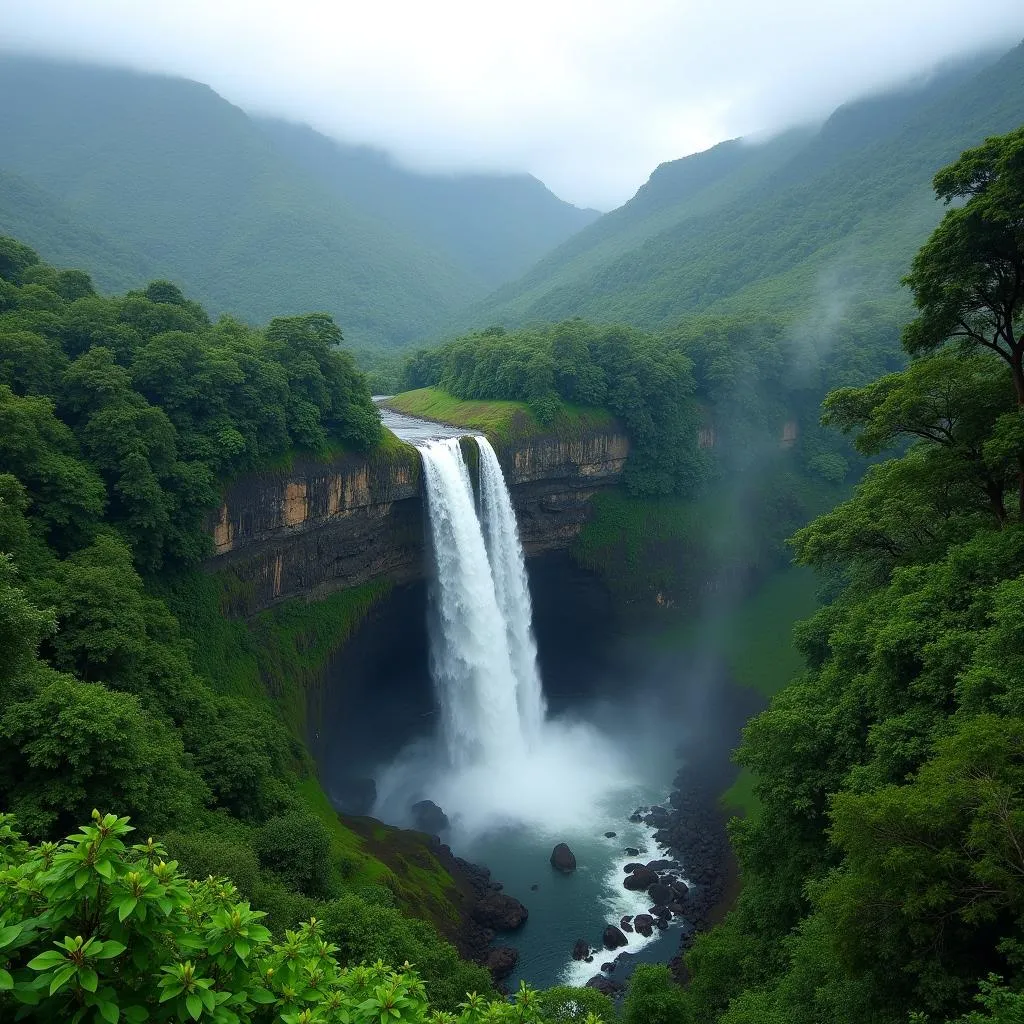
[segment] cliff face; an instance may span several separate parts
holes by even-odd
[[[232,611],[247,615],[290,597],[318,598],[334,590],[381,578],[402,583],[422,576],[425,570],[425,509],[418,456],[412,448],[385,456],[364,457],[345,455],[330,461],[298,460],[290,469],[251,475],[228,486],[221,507],[208,519],[207,528],[216,552],[206,565],[212,571],[230,569],[239,581]],[[590,500],[597,489],[617,483],[628,453],[628,439],[619,431],[602,431],[572,439],[545,437],[497,449],[516,508],[524,547],[529,555],[567,546],[578,534],[587,518]]]

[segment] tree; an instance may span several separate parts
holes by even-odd
[[[914,258],[911,271],[903,281],[911,287],[919,315],[904,329],[904,345],[912,355],[935,350],[951,341],[990,350],[1006,363],[1014,389],[1018,408],[1024,416],[1024,338],[1018,330],[1024,309],[1024,127],[1004,136],[990,138],[981,146],[965,152],[956,162],[940,171],[934,178],[935,193],[948,204],[963,200],[963,204],[947,212],[938,228]],[[1019,510],[1024,516],[1024,452],[1019,459]]]

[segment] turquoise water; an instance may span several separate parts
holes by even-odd
[[[627,821],[634,808],[666,800],[665,780],[672,777],[668,767],[659,779],[608,794],[592,811],[590,824],[554,831],[514,825],[464,842],[454,835],[451,843],[466,859],[489,866],[493,877],[504,884],[504,891],[527,904],[530,919],[518,932],[500,934],[496,941],[520,950],[518,969],[506,983],[514,988],[522,978],[537,988],[561,984],[582,985],[620,952],[640,954],[640,959],[665,962],[673,956],[680,940],[676,925],[649,938],[627,933],[629,945],[613,952],[598,948],[591,963],[572,961],[571,950],[579,937],[598,947],[606,923],[618,924],[623,915],[646,912],[651,902],[646,893],[634,893],[623,888],[625,863],[664,856],[651,837],[652,829]],[[576,857],[577,870],[569,875],[556,871],[548,860],[556,843],[566,841]],[[639,857],[625,854],[626,846],[641,849]],[[615,838],[604,838],[605,831],[616,831]]]

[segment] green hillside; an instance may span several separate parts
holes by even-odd
[[[402,170],[374,151],[338,146],[309,129],[254,120],[204,85],[181,79],[4,54],[0,58],[0,92],[14,100],[0,110],[0,230],[22,238],[58,264],[91,264],[99,284],[109,290],[135,286],[154,276],[174,279],[216,313],[230,312],[257,323],[275,314],[322,308],[337,318],[350,342],[363,347],[399,345],[431,332],[498,284],[518,274],[598,214],[564,204],[529,176],[434,177]]]
[[[526,174],[469,174],[431,175],[414,173],[396,164],[386,153],[367,147],[341,144],[299,124],[269,119],[257,122],[282,154],[297,163],[343,200],[438,249],[482,289],[492,289],[523,274],[546,253],[600,216],[597,211],[580,209],[557,198],[538,180]]]
[[[626,321],[648,327],[664,326],[693,311],[733,312],[756,308],[775,313],[806,313],[848,298],[893,298],[899,294],[897,282],[911,256],[942,213],[929,191],[931,175],[966,146],[1024,123],[1024,45],[996,61],[980,59],[944,70],[923,86],[844,105],[819,129],[792,130],[759,145],[733,140],[696,155],[660,166],[630,203],[598,220],[542,261],[519,281],[505,286],[474,310],[474,322],[514,324],[549,321],[577,315],[600,321]]]

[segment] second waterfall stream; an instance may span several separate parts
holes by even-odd
[[[480,459],[480,516],[458,438],[429,441],[421,445],[434,569],[432,580],[431,669],[438,692],[446,751],[454,767],[527,753],[539,738],[544,716],[544,703],[531,624],[531,607],[524,560],[511,499],[496,454],[485,437],[476,437]]]

